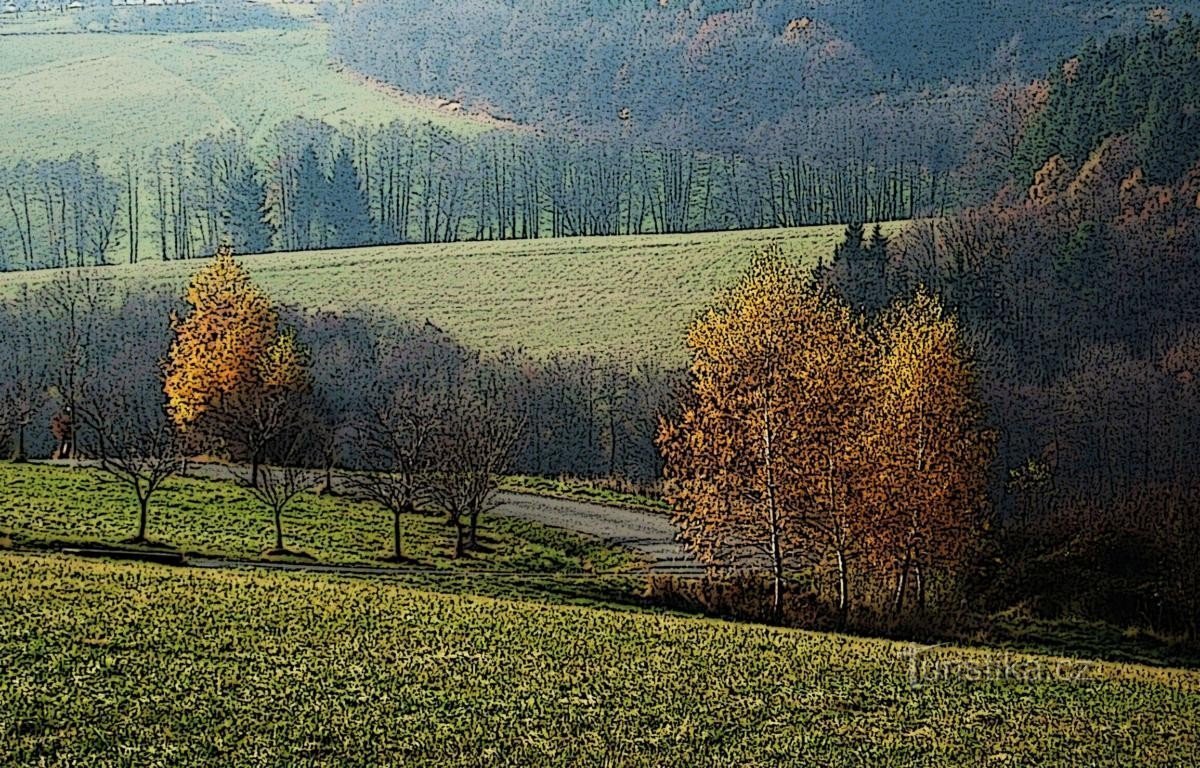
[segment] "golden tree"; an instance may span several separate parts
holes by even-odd
[[[175,337],[165,367],[165,389],[170,414],[181,432],[221,442],[228,449],[239,449],[252,464],[251,485],[257,485],[258,469],[270,441],[278,437],[300,412],[298,400],[308,389],[307,354],[291,331],[280,332],[278,315],[266,293],[253,283],[247,270],[234,259],[230,249],[221,249],[215,258],[192,278],[184,297],[191,309],[185,317],[173,321]]]
[[[937,299],[921,291],[910,303],[896,305],[881,321],[880,336],[885,353],[874,381],[865,440],[875,482],[864,487],[871,507],[868,554],[881,573],[894,573],[893,610],[901,611],[909,588],[914,585],[918,604],[923,607],[929,579],[934,571],[955,576],[976,553],[986,522],[986,479],[995,437],[985,428],[982,407],[977,397],[975,379],[956,318],[946,312]]]
[[[658,441],[664,457],[669,496],[683,541],[700,560],[711,565],[744,564],[768,568],[773,586],[772,609],[777,619],[781,613],[785,580],[790,572],[822,561],[826,555],[816,547],[832,542],[840,544],[841,603],[847,603],[847,533],[849,458],[847,423],[861,413],[861,371],[868,363],[868,336],[846,309],[822,297],[799,276],[775,247],[756,258],[743,280],[690,328],[688,342],[692,352],[693,401],[676,424],[662,423]]]

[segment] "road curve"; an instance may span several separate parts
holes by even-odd
[[[650,570],[667,572],[698,569],[697,564],[676,540],[678,530],[665,513],[523,494],[504,492],[497,494],[494,514],[523,519],[587,535],[632,550],[647,561]]]
[[[645,560],[649,571],[695,575],[703,570],[676,540],[678,531],[666,513],[512,492],[500,492],[495,498],[496,505],[490,514],[527,520],[593,537],[610,544],[627,548]],[[244,472],[219,463],[190,463],[188,476],[217,480],[243,480]],[[67,462],[44,462],[63,465]]]

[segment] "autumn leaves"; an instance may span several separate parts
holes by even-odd
[[[257,486],[258,469],[271,442],[281,437],[295,421],[300,400],[310,387],[306,351],[297,340],[294,331],[280,328],[279,318],[268,296],[252,282],[247,271],[235,261],[230,250],[223,250],[193,278],[184,297],[191,310],[184,319],[175,321],[175,337],[166,366],[165,391],[171,416],[181,432],[204,441],[218,441],[236,449],[250,461],[252,467],[251,486]]]
[[[830,601],[844,618],[856,607],[899,614],[912,604],[923,608],[932,591],[946,595],[977,553],[986,521],[986,471],[991,449],[957,323],[932,297],[922,294],[869,323],[803,279],[774,248],[757,258],[743,280],[691,327],[688,342],[693,354],[691,399],[678,423],[663,423],[658,440],[665,460],[669,494],[684,541],[703,562],[722,569],[748,569],[770,573],[772,612],[779,619],[789,583],[802,582]]]

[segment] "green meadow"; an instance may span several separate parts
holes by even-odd
[[[840,226],[702,233],[393,246],[246,256],[244,262],[254,277],[279,302],[310,309],[371,311],[391,316],[431,322],[474,348],[492,351],[516,346],[534,354],[580,351],[681,364],[686,363],[685,332],[689,323],[712,299],[714,293],[734,284],[754,255],[773,242],[806,267],[830,259],[844,232]],[[93,274],[112,285],[111,295],[140,286],[163,287],[180,293],[199,262],[148,262],[100,269]],[[55,271],[0,274],[0,295],[53,280]],[[884,230],[894,234],[902,225],[893,223]]]
[[[106,160],[148,152],[208,134],[235,129],[261,147],[279,123],[298,117],[321,120],[342,128],[377,125],[397,120],[428,120],[467,131],[478,130],[475,123],[368,84],[334,68],[327,60],[326,31],[316,25],[294,30],[255,30],[239,32],[158,34],[88,33],[72,28],[49,33],[41,28],[50,23],[70,24],[57,13],[53,19],[24,23],[0,18],[0,103],[6,106],[0,125],[0,161],[65,157],[76,152],[93,151]]]
[[[118,545],[135,531],[137,508],[131,489],[96,469],[0,463],[0,542],[21,549],[53,549],[67,546]],[[627,569],[639,565],[631,555],[579,535],[511,518],[485,515],[480,526],[486,550],[458,563],[452,559],[453,531],[437,515],[407,515],[402,517],[402,547],[406,568],[543,573],[579,573]],[[257,560],[273,544],[272,514],[237,482],[188,477],[172,479],[153,497],[148,530],[149,540],[194,556],[234,560]],[[391,566],[383,560],[392,554],[392,516],[374,504],[342,497],[303,493],[282,516],[286,547],[321,565]]]
[[[0,555],[0,765],[481,766],[485,765],[758,766],[1188,766],[1200,756],[1200,673],[860,639],[657,614],[433,593],[383,583],[314,574],[222,572],[73,560],[55,555]]]

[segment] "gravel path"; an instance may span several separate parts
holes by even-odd
[[[697,564],[675,540],[677,529],[664,513],[506,492],[498,494],[495,514],[530,520],[541,524],[565,529],[602,539],[608,543],[628,548],[645,558],[653,571],[696,571]]]

